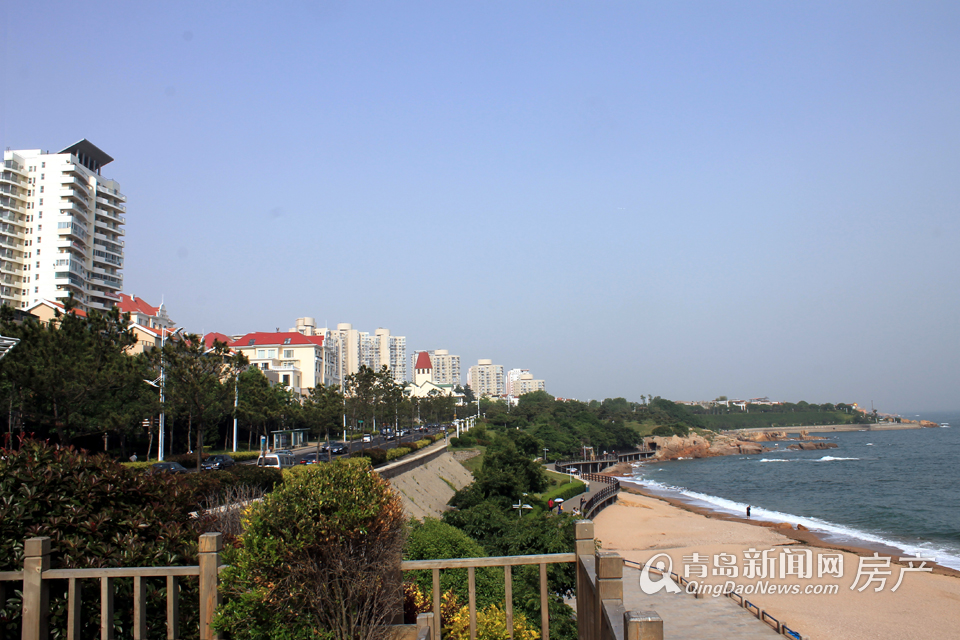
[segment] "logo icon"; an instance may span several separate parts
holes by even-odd
[[[672,572],[672,559],[667,553],[658,553],[650,558],[644,565],[640,573],[639,584],[643,593],[650,595],[657,593],[665,588],[668,593],[677,593],[681,592],[681,588],[669,577]],[[660,573],[660,578],[655,580],[651,578],[650,574],[651,568]],[[662,556],[667,559],[666,563],[662,560],[653,562]]]

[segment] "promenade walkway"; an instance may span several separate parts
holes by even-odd
[[[769,640],[781,636],[769,626],[725,596],[700,598],[684,593],[668,593],[664,590],[650,596],[642,592],[639,585],[640,569],[624,565],[623,582],[623,603],[626,610],[644,611],[651,610],[656,611],[663,621],[664,640],[687,640],[693,638],[700,640],[728,640],[733,637],[742,640]]]

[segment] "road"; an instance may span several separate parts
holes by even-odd
[[[370,448],[379,448],[385,450],[398,447],[405,443],[415,442],[427,435],[443,434],[443,428],[429,428],[426,432],[414,431],[404,436],[390,439],[378,434],[372,436],[372,441],[366,443],[356,440],[347,442],[331,440],[330,445],[343,445],[348,448],[345,453],[331,456],[334,459],[349,455],[354,452]],[[316,453],[317,449],[315,444],[293,450],[296,463],[300,464],[307,455]],[[327,452],[321,452],[321,460],[328,460]],[[321,442],[322,447],[326,442]],[[254,465],[257,461],[251,461]]]

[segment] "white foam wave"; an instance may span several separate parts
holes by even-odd
[[[796,462],[796,460],[778,459],[770,459],[764,458],[759,461],[760,462]]]
[[[792,524],[802,524],[812,531],[826,534],[830,536],[850,539],[854,543],[861,541],[900,549],[907,555],[920,555],[926,557],[934,557],[940,565],[960,570],[960,552],[956,549],[939,547],[930,542],[906,543],[883,537],[882,535],[866,532],[813,517],[804,517],[750,505],[752,519],[774,522],[788,522]],[[745,514],[747,504],[712,495],[701,493],[677,486],[668,485],[639,477],[626,480],[657,492],[676,494],[715,510],[741,516]]]
[[[845,457],[824,456],[814,461],[835,461],[856,460],[860,460],[859,458]]]

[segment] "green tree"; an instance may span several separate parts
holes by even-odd
[[[66,444],[85,434],[102,433],[108,429],[107,423],[116,428],[135,417],[122,418],[117,405],[125,403],[130,409],[141,396],[144,370],[143,363],[124,352],[137,341],[125,318],[117,309],[90,312],[84,315],[73,311],[75,304],[71,298],[64,302],[66,313],[57,312],[55,318],[46,325],[31,318],[18,325],[9,306],[0,308],[0,334],[20,339],[20,343],[6,357],[0,370],[4,388],[8,391],[10,408],[16,405],[24,426],[44,436],[55,434],[61,443]]]
[[[426,517],[423,522],[411,519],[408,539],[404,547],[404,560],[422,560],[442,558],[465,558],[484,557],[488,555],[482,546],[459,529],[434,518]],[[475,573],[476,585],[477,606],[482,607],[495,603],[502,603],[504,599],[503,569],[489,567],[477,569]],[[462,604],[468,602],[468,582],[466,569],[441,571],[440,593],[452,590]],[[432,573],[428,571],[412,572],[412,577],[421,591],[426,594],[432,594]]]
[[[400,584],[384,571],[384,567],[397,567],[401,559],[405,528],[402,502],[386,480],[377,475],[364,459],[351,459],[297,469],[286,477],[283,485],[254,506],[240,547],[226,552],[224,560],[230,566],[221,573],[224,602],[214,623],[219,630],[228,632],[235,640],[297,640],[311,638],[350,638],[368,640],[382,636],[393,605],[401,600]]]

